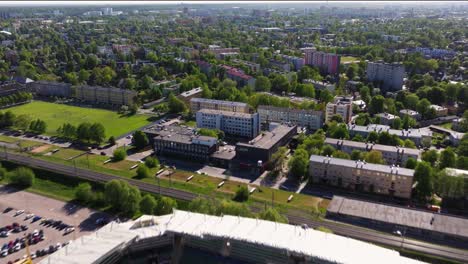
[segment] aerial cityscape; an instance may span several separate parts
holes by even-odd
[[[448,264],[468,263],[468,56],[468,2],[334,1],[185,1],[85,1],[0,2],[0,264],[40,264],[273,263],[425,263]]]

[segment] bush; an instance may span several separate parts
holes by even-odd
[[[7,174],[7,170],[1,166],[1,163],[0,166],[0,180],[3,180]]]
[[[157,205],[155,209],[154,208],[154,213],[157,215],[164,215],[172,213],[173,209],[177,207],[177,203],[174,199],[167,197],[162,197],[161,199],[157,201]]]
[[[140,211],[144,214],[153,214],[155,209],[157,205],[157,201],[156,200],[152,195],[148,194],[146,194],[142,199],[140,202]]]
[[[147,157],[145,161],[145,165],[149,168],[155,168],[159,167],[160,164],[158,159],[155,157]]]
[[[263,211],[259,214],[259,218],[265,220],[276,222],[285,223],[287,223],[287,218],[283,216],[275,209],[271,207],[269,207],[269,208]]]
[[[238,202],[244,202],[248,200],[249,196],[249,191],[247,187],[248,186],[242,186],[238,188],[233,199],[234,200]]]
[[[123,149],[116,149],[113,153],[113,160],[115,161],[119,161],[124,160],[127,156],[127,154],[125,150]]]
[[[139,166],[136,172],[137,173],[137,177],[141,179],[145,178],[149,178],[151,175],[150,176],[150,171],[147,166],[146,166],[143,164]]]
[[[35,176],[34,172],[30,169],[25,167],[19,167],[10,173],[9,179],[12,184],[24,187],[29,187],[33,185],[34,183]]]
[[[92,188],[90,184],[88,183],[81,183],[76,187],[75,192],[75,198],[79,201],[86,204],[87,203],[89,203],[93,198]]]
[[[114,136],[110,136],[112,137],[109,137],[108,141],[109,145],[113,146],[114,145],[116,144],[116,141]]]

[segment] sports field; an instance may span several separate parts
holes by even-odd
[[[35,119],[39,118],[47,123],[46,135],[56,135],[56,131],[58,127],[67,122],[76,125],[85,122],[95,123],[96,122],[101,123],[105,128],[106,138],[113,136],[117,137],[128,132],[139,128],[149,123],[149,116],[141,115],[123,116],[116,112],[107,110],[91,108],[87,108],[51,103],[40,101],[35,101],[30,103],[14,107],[9,108],[3,111],[10,111],[16,115],[28,115]]]

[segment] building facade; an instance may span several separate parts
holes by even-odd
[[[405,69],[403,65],[399,64],[394,64],[375,62],[369,62],[367,66],[367,80],[380,84],[378,86],[384,91],[398,91],[402,89],[403,85],[403,80],[405,73]]]
[[[268,106],[264,105],[260,105],[257,110],[261,123],[277,122],[280,123],[288,123],[299,126],[308,128],[312,130],[316,130],[320,129],[323,125],[324,121],[324,115],[322,111],[321,111],[294,109],[282,107]]]
[[[93,103],[97,103],[113,105],[133,105],[135,99],[137,95],[136,91],[124,89],[107,87],[82,85],[75,87],[75,98],[84,101]]]
[[[31,91],[37,95],[41,96],[54,97],[62,97],[66,98],[71,97],[72,93],[71,84],[65,83],[54,82],[46,81],[37,81],[29,84]]]
[[[416,120],[420,120],[421,118],[421,116],[419,112],[409,109],[401,109],[399,113],[401,118],[404,118],[404,116],[408,116]]]
[[[180,158],[185,158],[198,161],[208,161],[209,155],[217,150],[217,139],[213,137],[203,136],[198,135],[195,129],[174,125],[167,126],[157,125],[144,129],[143,131],[147,136],[154,148],[156,155],[163,155],[172,156]]]
[[[259,117],[258,113],[251,114],[238,112],[234,112],[224,111],[209,109],[202,109],[196,113],[196,119],[197,127],[199,128],[218,129],[229,135],[242,137],[249,138],[254,138],[259,134],[260,130],[260,126]]]
[[[305,50],[305,56],[304,60],[306,65],[314,66],[319,68],[321,72],[334,75],[339,73],[340,57],[339,55],[317,51],[310,49]]]
[[[372,143],[368,143],[330,138],[326,138],[324,143],[332,146],[336,149],[342,151],[346,153],[351,154],[353,150],[357,150],[363,152],[368,152],[373,150],[381,152],[383,158],[388,165],[397,165],[404,166],[409,158],[414,158],[412,159],[418,160],[420,156],[420,152],[418,149],[414,149],[395,146],[391,146]]]
[[[349,160],[315,155],[310,156],[309,173],[311,179],[315,183],[325,184],[353,190],[393,196],[406,199],[410,199],[412,190],[414,170],[392,166],[368,163],[360,161]]]
[[[353,137],[358,134],[365,138],[372,132],[375,132],[379,134],[383,132],[387,132],[391,135],[397,135],[401,140],[409,139],[417,145],[422,145],[424,141],[428,140],[430,142],[432,135],[430,131],[418,129],[410,129],[404,130],[391,129],[389,126],[372,124],[365,126],[361,126],[353,124],[348,124],[348,130],[351,137]]]
[[[380,118],[380,124],[385,125],[392,125],[394,120],[399,117],[388,113],[381,113],[374,115]]]
[[[340,115],[345,123],[349,123],[351,121],[352,115],[352,97],[339,96],[335,97],[333,104],[332,102],[327,103],[326,107],[326,111],[325,118],[326,122],[330,122],[332,117],[335,115]]]
[[[245,103],[229,101],[218,100],[201,98],[192,98],[190,101],[190,108],[193,113],[195,113],[200,110],[203,109],[208,109],[226,111],[234,112],[249,113],[249,106]]]

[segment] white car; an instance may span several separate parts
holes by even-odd
[[[35,237],[39,235],[39,231],[36,229],[35,229],[32,234],[33,237]]]
[[[0,233],[0,237],[8,237],[9,236],[9,232],[7,231],[3,231]]]
[[[36,215],[32,214],[28,214],[26,215],[24,220],[27,220],[32,218]]]
[[[37,255],[34,253],[33,252],[30,256],[32,260],[33,259],[37,258]]]
[[[14,215],[15,217],[20,215],[24,213],[24,210],[20,210],[16,211],[16,213]]]
[[[55,249],[56,251],[60,249],[62,247],[60,243],[57,243]]]
[[[17,243],[14,247],[13,249],[15,253],[16,252],[20,250],[21,250],[21,243]]]
[[[66,228],[64,232],[64,235],[66,235],[75,231],[75,228],[73,227],[68,227],[70,228]]]
[[[8,249],[4,249],[6,250],[3,250],[0,254],[2,257],[6,257],[8,254]]]

